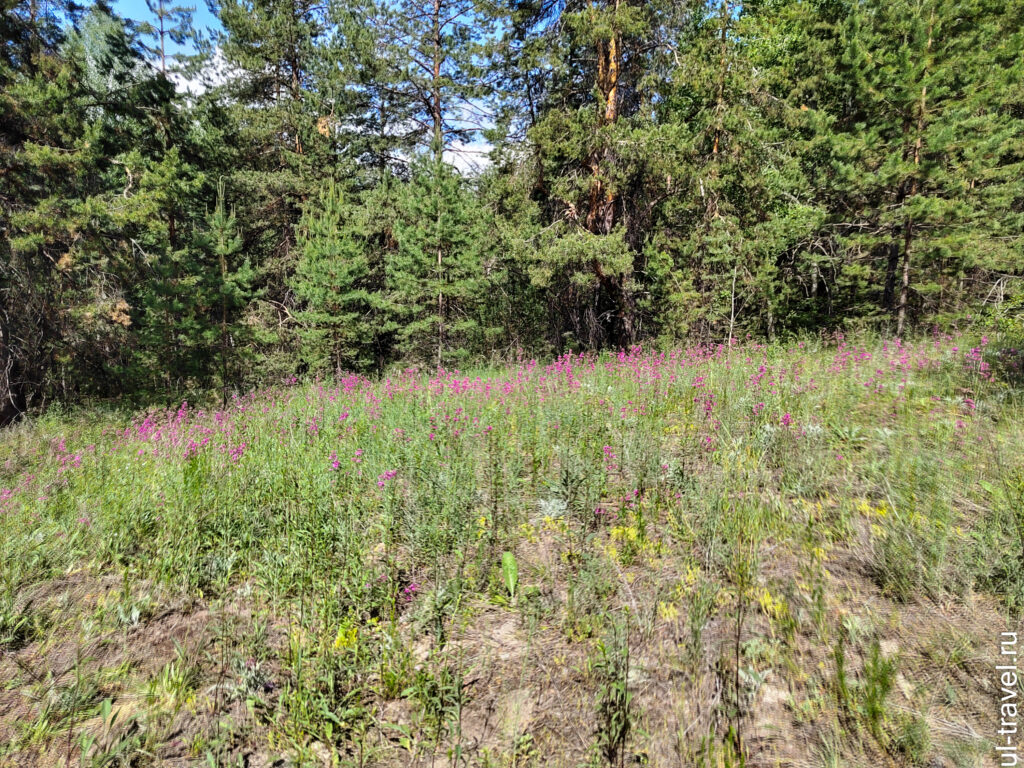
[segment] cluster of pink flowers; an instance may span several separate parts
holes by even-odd
[[[406,602],[411,602],[420,588],[420,584],[413,582],[405,586],[401,591],[401,597]]]
[[[603,448],[604,459],[605,465],[605,469],[610,472],[619,468],[616,462],[617,457],[613,450],[612,446],[606,444]]]
[[[198,442],[194,440],[189,440],[183,456],[187,460],[197,456],[200,450],[208,444],[210,439],[208,436],[203,436]]]
[[[398,445],[428,445],[441,457],[474,439],[492,448],[506,439],[535,443],[559,437],[566,441],[563,412],[545,407],[562,398],[574,398],[612,424],[642,423],[649,413],[675,409],[682,400],[688,423],[679,436],[710,452],[720,444],[721,418],[740,407],[751,423],[779,424],[801,438],[813,427],[814,411],[802,405],[805,393],[834,386],[847,390],[854,386],[868,398],[899,398],[925,372],[949,365],[983,381],[991,377],[990,359],[1002,371],[1024,364],[1024,352],[1015,349],[987,352],[988,339],[962,348],[954,337],[942,335],[912,345],[896,340],[868,349],[836,336],[824,375],[817,381],[807,376],[808,356],[802,344],[769,357],[764,346],[748,342],[736,348],[707,344],[683,350],[649,352],[636,345],[611,357],[569,352],[545,365],[524,357],[509,369],[491,377],[440,369],[427,377],[411,370],[377,381],[354,375],[304,388],[275,387],[232,398],[223,409],[205,412],[184,402],[168,409],[147,411],[116,432],[113,446],[104,448],[135,457],[146,468],[187,461],[202,455],[230,466],[266,442],[286,451],[297,434],[308,444],[334,446],[325,465],[334,473],[373,477],[381,489],[396,477],[399,470],[373,464],[379,458],[398,466],[375,449],[384,439]],[[74,435],[56,439],[40,448],[43,482],[28,474],[0,490],[0,512],[52,492],[55,476],[68,485],[95,454],[95,446],[75,445]],[[952,415],[946,402],[934,402],[933,414],[964,434],[978,406],[970,389]],[[397,427],[387,421],[387,408],[394,402],[412,403],[417,410],[416,422]],[[612,445],[603,445],[599,460],[607,472],[618,472],[623,461]],[[514,419],[517,413],[545,409],[551,421],[538,425]]]

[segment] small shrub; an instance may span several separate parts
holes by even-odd
[[[930,745],[929,725],[923,716],[913,714],[902,714],[898,716],[890,743],[890,751],[899,756],[910,766],[926,766]]]

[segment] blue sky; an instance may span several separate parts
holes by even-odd
[[[220,25],[215,16],[208,7],[205,0],[168,0],[183,6],[192,6],[195,10],[193,19],[195,27],[205,35],[206,29],[219,29]],[[112,4],[115,11],[122,16],[138,21],[151,21],[152,18],[144,0],[113,0]],[[189,48],[169,43],[168,53],[188,52]]]
[[[489,143],[478,137],[467,143],[457,143],[445,151],[446,159],[462,172],[474,171],[488,163],[487,154],[491,148]],[[165,0],[177,4],[194,7],[193,24],[202,36],[207,36],[210,30],[220,31],[221,27],[214,13],[210,11],[206,0]],[[152,15],[148,9],[145,0],[111,0],[114,10],[123,17],[137,21],[152,21]],[[174,78],[179,89],[190,89],[196,92],[200,91],[206,86],[197,84],[201,81]],[[190,46],[178,46],[168,40],[168,54],[192,52]]]

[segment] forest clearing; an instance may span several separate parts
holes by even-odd
[[[1024,589],[1024,0],[206,0],[4,0],[0,14],[0,768],[627,768],[974,768],[1019,764]]]
[[[907,343],[871,339],[704,346],[663,353],[567,354],[546,365],[529,359],[508,367],[283,385],[232,398],[224,408],[149,410],[132,417],[86,410],[15,425],[0,437],[0,763],[5,765],[452,766],[703,765],[707,766],[990,765],[1000,736],[1000,633],[1017,629],[1024,600],[1024,422],[1021,418],[1021,350],[962,335],[935,335]]]

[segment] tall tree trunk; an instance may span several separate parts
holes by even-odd
[[[441,0],[433,0],[432,21],[432,73],[430,100],[431,116],[433,133],[432,140],[432,150],[434,154],[434,160],[439,163],[443,161],[444,140],[443,131],[443,105],[441,89],[441,73],[444,60],[441,35]]]
[[[902,336],[905,328],[906,316],[910,281],[911,251],[914,229],[913,217],[908,215],[905,220],[904,229],[903,258],[900,293],[897,316],[897,336]],[[910,183],[909,197],[916,195],[919,187],[919,172],[923,142],[923,133],[925,125],[927,84],[923,83],[921,88],[919,100],[915,141],[913,150],[914,172]],[[921,77],[927,75],[927,57],[930,53],[934,24],[934,9],[930,17],[925,54],[926,65]]]
[[[897,275],[900,262],[900,249],[899,244],[894,238],[887,247],[886,280],[882,300],[882,305],[886,311],[892,312],[895,308],[896,287]]]
[[[444,56],[443,57],[441,34],[441,0],[433,0],[432,35],[433,60],[432,65],[431,100],[431,114],[433,126],[432,150],[434,155],[435,168],[439,171],[443,160],[444,145],[443,127],[443,106],[441,88],[441,73]],[[438,330],[437,343],[437,367],[441,368],[445,336],[444,297],[443,290],[443,252],[441,240],[441,212],[439,204],[436,215],[435,228],[438,240],[436,253],[438,290],[437,297]]]
[[[597,129],[615,124],[618,118],[619,89],[622,61],[621,39],[613,24],[613,32],[607,40],[599,39],[596,44],[597,64],[596,86],[602,101],[598,104]],[[590,155],[588,163],[592,178],[589,193],[588,208],[585,220],[587,230],[597,235],[609,235],[614,228],[618,202],[616,194],[611,190],[607,190],[601,176],[613,161],[609,148],[596,144]],[[623,274],[607,274],[595,258],[591,265],[601,287],[613,304],[613,322],[609,334],[612,343],[619,346],[631,344],[635,340],[634,315],[635,300]],[[620,0],[614,0],[614,13],[618,11]]]
[[[618,83],[621,67],[621,44],[617,34],[614,30],[609,40],[598,39],[597,44],[597,88],[602,98],[602,103],[598,105],[598,128],[614,124],[618,116]],[[609,149],[596,145],[590,156],[589,163],[592,176],[586,225],[588,230],[597,234],[608,234],[614,226],[614,213],[616,201],[614,193],[606,190],[600,177],[603,169],[611,160]],[[614,8],[617,13],[620,0],[615,0]]]
[[[291,77],[290,90],[294,109],[302,101],[301,85],[301,76],[300,55],[297,40],[290,40],[289,49],[289,67],[291,71]],[[298,120],[292,125],[295,132],[295,150],[297,154],[303,154],[303,147],[301,141]],[[297,28],[301,21],[301,15],[297,11],[296,3],[292,3],[292,29]]]
[[[720,142],[724,127],[723,115],[724,111],[724,90],[727,67],[727,39],[728,17],[728,0],[722,0],[720,7],[720,60],[719,72],[716,90],[715,127],[712,154],[716,164],[719,154]],[[713,166],[712,172],[717,174],[717,166]]]
[[[26,399],[25,387],[20,375],[20,367],[14,350],[11,345],[9,318],[5,309],[0,309],[3,313],[0,323],[0,428],[6,426],[19,418],[26,410]]]
[[[721,144],[724,133],[725,83],[728,61],[728,0],[720,2],[719,59],[718,75],[716,81],[712,147],[708,173],[711,182],[706,190],[703,180],[700,181],[700,191],[704,206],[704,215],[699,224],[700,238],[698,242],[699,264],[695,284],[702,296],[706,296],[709,286],[714,290],[714,280],[701,277],[706,270],[708,246],[712,224],[719,216],[719,194],[718,185]],[[711,336],[713,330],[709,319],[705,328],[707,336]]]
[[[907,217],[904,227],[904,239],[901,284],[897,316],[897,325],[896,334],[901,337],[904,331],[910,279],[911,249],[913,234],[913,224],[912,217]]]
[[[158,14],[159,22],[160,54],[161,72],[166,77],[166,62],[165,39],[163,4],[163,0],[158,5],[159,10]]]

